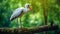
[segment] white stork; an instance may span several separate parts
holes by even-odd
[[[33,9],[30,8],[30,4],[26,3],[28,4],[25,4],[25,8],[22,7],[18,8],[15,10],[14,11],[10,18],[11,21],[19,17],[20,17],[20,21],[21,19],[21,17],[26,13],[31,10]]]

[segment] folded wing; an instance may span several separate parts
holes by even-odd
[[[23,11],[23,9],[21,8],[16,8],[18,9],[14,10],[13,14],[12,14],[10,19],[11,21],[20,16]]]

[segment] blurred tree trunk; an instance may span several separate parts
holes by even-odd
[[[47,0],[42,0],[43,11],[45,12],[43,12],[44,16],[44,25],[47,25]],[[46,31],[44,31],[44,34],[46,34]]]

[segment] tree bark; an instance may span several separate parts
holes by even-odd
[[[44,25],[47,25],[47,19],[48,13],[47,15],[48,11],[47,13],[47,7],[46,9],[47,5],[47,0],[42,0],[42,4],[44,12],[43,11],[44,17]],[[46,34],[45,30],[44,33],[45,34]]]
[[[12,34],[19,34],[21,31],[21,34],[30,34],[31,33],[32,34],[40,32],[47,31],[57,30],[58,29],[58,25],[48,26],[49,25],[45,25],[43,26],[35,27],[28,29],[30,28],[21,28],[23,29],[19,28],[20,29],[16,28],[12,29],[14,28],[0,28],[0,33],[9,34],[7,33]]]

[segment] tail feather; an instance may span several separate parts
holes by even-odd
[[[10,21],[14,20],[12,19],[14,18],[10,18]]]
[[[12,21],[18,17],[13,17],[15,18],[10,18],[10,21]]]
[[[12,21],[16,18],[10,18],[10,21]]]

